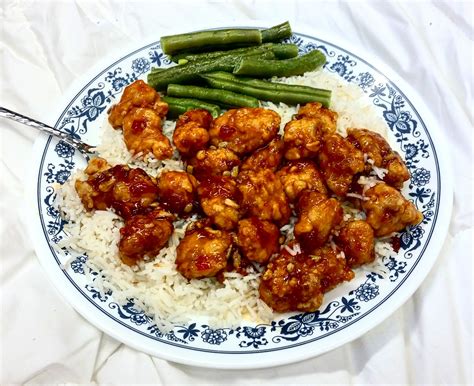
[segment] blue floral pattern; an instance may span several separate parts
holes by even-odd
[[[315,49],[323,51],[327,57],[326,70],[359,87],[368,97],[386,122],[411,173],[411,178],[406,190],[408,196],[423,214],[423,222],[416,226],[409,227],[398,235],[400,243],[400,251],[383,260],[387,275],[371,272],[352,286],[345,295],[335,298],[329,295],[321,310],[311,313],[303,313],[282,317],[269,324],[247,325],[230,328],[215,328],[193,321],[186,325],[176,325],[172,331],[163,332],[152,319],[130,299],[124,304],[116,303],[110,290],[102,292],[92,283],[87,281],[89,277],[99,277],[100,273],[94,272],[87,266],[87,255],[63,249],[63,257],[72,258],[69,269],[64,272],[71,280],[82,284],[80,291],[104,312],[147,336],[184,347],[196,347],[209,350],[238,350],[250,352],[264,348],[288,347],[294,342],[312,342],[340,329],[363,317],[368,310],[386,298],[391,289],[406,279],[425,245],[434,226],[437,211],[439,183],[435,153],[425,126],[413,106],[395,85],[362,60],[338,47],[320,40],[294,34],[288,41],[298,45],[301,54]],[[95,129],[109,107],[116,102],[126,85],[144,76],[154,66],[165,67],[172,64],[157,42],[129,55],[107,69],[84,88],[63,113],[56,126],[61,130],[77,138],[86,136]],[[41,174],[39,203],[46,236],[50,244],[57,244],[66,236],[63,229],[66,222],[55,205],[55,184],[63,184],[74,170],[79,158],[67,143],[52,141],[45,150],[46,157],[40,168]]]

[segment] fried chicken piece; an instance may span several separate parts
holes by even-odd
[[[344,281],[350,281],[355,277],[354,272],[347,266],[347,262],[341,250],[337,246],[333,247],[326,245],[317,249],[311,254],[311,258],[315,260],[320,279],[322,293],[325,293],[331,290]]]
[[[301,119],[306,118],[317,119],[319,122],[319,127],[324,134],[330,134],[336,132],[338,113],[322,106],[322,104],[317,102],[310,102],[299,108],[296,119]]]
[[[323,292],[321,286],[321,278],[315,260],[304,254],[297,254],[293,256],[285,249],[282,249],[280,253],[269,262],[261,278],[259,289],[260,298],[275,311],[280,312],[298,311],[309,312],[314,312],[319,308],[323,300]]]
[[[146,256],[151,257],[156,256],[163,247],[167,245],[169,239],[173,232],[174,228],[172,222],[174,218],[170,213],[160,208],[156,208],[147,214],[141,214],[133,216],[127,219],[124,226],[120,230],[119,254],[123,263],[131,266],[135,264]]]
[[[177,248],[176,264],[178,272],[188,279],[209,277],[213,277],[226,268],[228,257],[230,255],[232,244],[232,237],[230,233],[225,231],[212,229],[208,227],[196,228],[190,231],[187,231]]]
[[[277,113],[268,109],[243,107],[245,108],[233,109],[229,110],[214,120],[209,131],[211,140],[211,144],[217,146],[225,141],[227,148],[240,155],[248,154],[265,145],[275,137],[279,129],[281,118]]]
[[[268,221],[261,220],[256,217],[251,217],[239,221],[236,242],[243,254],[247,259],[261,263],[266,263],[273,254],[279,251],[279,239],[280,233],[278,227],[274,224]]]
[[[373,229],[366,221],[360,220],[354,220],[343,225],[335,239],[338,246],[341,247],[345,255],[348,266],[352,268],[365,264],[373,262],[375,259],[375,247],[374,233]]]
[[[157,183],[159,199],[160,203],[168,210],[179,215],[183,215],[190,214],[197,205],[197,189],[198,183],[195,177],[183,171],[165,171],[160,176]]]
[[[222,176],[208,176],[200,180],[197,190],[200,204],[204,213],[210,218],[211,222],[221,229],[228,230],[235,228],[240,217],[240,208],[238,203],[239,193],[237,187],[236,181],[230,177]]]
[[[260,298],[274,310],[278,312],[300,311],[307,312],[315,312],[323,302],[323,294],[343,282],[353,280],[354,272],[348,268],[340,250],[326,246],[315,250],[315,254],[310,256],[304,253],[296,252],[292,244],[287,248],[282,249],[278,255],[270,260],[262,276],[259,288]]]
[[[105,159],[100,157],[95,157],[97,158],[93,158],[89,161],[87,166],[84,172],[89,175],[92,175],[96,173],[102,172],[112,167]]]
[[[172,158],[173,152],[169,139],[162,133],[161,122],[161,118],[154,110],[146,108],[137,108],[132,110],[123,118],[123,132],[124,140],[128,150],[133,154],[141,153],[144,156],[151,152],[156,158],[162,160]]]
[[[221,175],[225,172],[229,172],[235,167],[240,166],[240,159],[235,153],[228,149],[224,148],[220,148],[216,149],[199,150],[196,155],[188,161],[188,165],[192,166],[193,174],[199,179],[209,175]]]
[[[251,170],[240,172],[237,178],[238,188],[242,195],[241,204],[242,210],[250,216],[255,216],[262,220],[273,221],[279,226],[282,226],[288,222],[291,214],[291,210],[286,196],[279,178],[269,168],[256,171]]]
[[[202,109],[194,109],[188,111],[184,113],[179,116],[176,123],[176,127],[180,127],[190,122],[196,122],[201,127],[207,130],[210,128],[213,118],[211,114],[208,110]]]
[[[187,158],[195,155],[200,150],[205,149],[210,139],[208,131],[213,119],[211,114],[207,110],[201,109],[197,109],[188,111],[180,116],[177,121],[173,136],[173,142],[182,157]]]
[[[406,181],[410,178],[410,174],[404,162],[399,154],[391,148],[387,141],[379,134],[365,129],[351,128],[347,130],[348,135],[347,139],[357,148],[367,155],[369,160],[373,161],[373,166],[386,169],[388,170],[383,179],[386,183],[398,189],[402,188],[404,181]],[[372,165],[368,164],[366,168],[369,173],[372,168]]]
[[[278,135],[264,147],[258,149],[252,154],[242,163],[241,170],[249,170],[270,169],[275,172],[280,164],[283,157],[283,142],[280,135]]]
[[[363,171],[365,166],[363,153],[359,150],[347,140],[338,134],[329,134],[324,137],[323,144],[318,155],[320,168],[328,188],[338,196],[344,196],[348,191],[352,183],[354,175]]]
[[[142,80],[137,80],[125,88],[121,98],[118,104],[116,104],[110,109],[108,118],[111,125],[116,129],[122,127],[125,116],[134,108],[151,108],[161,118],[165,117],[168,111],[168,104],[160,99],[160,95],[150,86]]]
[[[301,119],[291,120],[285,125],[283,138],[284,144],[284,157],[289,160],[297,160],[316,156],[321,146],[322,137],[323,133],[320,126],[320,120],[313,118],[303,118]]]
[[[298,220],[294,228],[294,235],[301,245],[302,249],[308,254],[312,254],[315,249],[321,247],[327,242],[334,227],[340,224],[343,218],[343,211],[340,202],[334,198],[328,198],[323,194],[312,191],[304,191],[299,198],[297,205]]]
[[[413,203],[404,198],[399,191],[383,182],[377,184],[373,187],[368,189],[365,193],[366,200],[362,200],[362,207],[367,217],[366,222],[374,229],[376,237],[383,237],[395,232],[403,230],[407,225],[415,225],[419,223],[423,220],[423,214],[419,212]]]
[[[304,161],[291,161],[277,172],[277,175],[282,183],[286,194],[290,201],[295,201],[304,190],[312,190],[327,195],[327,190],[322,177],[314,162],[309,160]]]
[[[153,178],[148,175],[145,171],[139,168],[132,169],[126,165],[118,165],[101,171],[97,171],[95,163],[99,161],[92,160],[89,164],[93,166],[89,169],[91,173],[86,181],[75,180],[75,188],[86,210],[96,209],[101,210],[112,208],[121,216],[126,219],[134,215],[142,213],[151,209],[158,199],[158,189]]]

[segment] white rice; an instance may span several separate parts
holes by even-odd
[[[157,257],[132,268],[122,263],[118,255],[119,230],[123,225],[123,220],[111,211],[86,212],[74,188],[74,180],[87,178],[80,169],[58,191],[57,202],[68,222],[64,229],[69,236],[60,247],[66,246],[74,250],[88,255],[87,265],[100,274],[89,279],[100,292],[113,291],[114,300],[121,303],[133,298],[136,304],[153,317],[161,328],[171,328],[170,320],[174,323],[182,323],[202,317],[212,326],[236,326],[244,320],[256,323],[269,322],[274,318],[272,310],[259,298],[258,291],[260,272],[254,272],[244,276],[234,272],[226,273],[224,283],[219,283],[213,278],[189,281],[175,270],[176,248],[184,234],[185,226],[194,219],[175,221],[175,230],[167,247],[162,249]],[[302,84],[333,90],[331,108],[339,113],[337,130],[344,135],[347,127],[364,127],[386,136],[386,126],[366,96],[357,86],[346,83],[336,76],[319,71],[301,76],[277,80],[293,84]],[[141,161],[127,150],[121,132],[112,128],[104,121],[101,144],[97,148],[98,153],[112,165],[125,164],[143,169],[152,176],[158,176],[163,170],[183,170],[184,166],[176,151],[172,160],[160,161],[148,155]],[[297,111],[298,107],[290,107],[283,104],[264,103],[264,106],[278,112],[282,118],[281,130]],[[344,204],[345,219],[365,217],[363,213]],[[288,241],[293,238],[294,217],[291,223],[283,227],[282,231]],[[165,121],[164,132],[170,139],[174,128],[174,122]],[[384,256],[388,253],[394,253],[385,244],[376,248],[377,255]],[[375,183],[373,176],[361,182],[366,186]],[[288,250],[292,255],[301,252],[297,244],[293,250]]]

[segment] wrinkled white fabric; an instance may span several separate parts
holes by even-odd
[[[222,371],[201,369],[157,359],[127,347],[104,334],[79,316],[55,290],[38,262],[25,226],[32,214],[25,210],[25,177],[33,166],[29,157],[37,133],[12,122],[0,120],[1,159],[0,170],[0,253],[1,329],[0,383],[52,384],[57,383],[151,383],[167,385],[180,384],[382,384],[471,384],[472,378],[473,136],[473,3],[453,1],[360,2],[280,1],[86,1],[23,1],[3,0],[0,9],[1,25],[0,104],[51,123],[66,90],[94,65],[108,56],[156,39],[169,29],[192,30],[197,20],[222,24],[260,20],[271,26],[288,19],[296,32],[300,24],[310,28],[314,35],[346,43],[345,48],[360,47],[391,68],[414,88],[431,111],[437,123],[446,133],[447,142],[440,145],[450,152],[455,183],[454,206],[448,237],[432,271],[414,295],[388,319],[359,339],[318,357],[295,364],[268,369],[243,371]]]

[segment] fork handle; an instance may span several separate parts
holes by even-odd
[[[74,138],[68,134],[61,131],[46,124],[21,114],[0,106],[0,117],[7,118],[19,123],[21,123],[52,135],[61,139],[70,145],[81,150],[90,151],[91,146],[84,143]]]
[[[3,107],[0,107],[0,117],[7,118],[19,123],[27,125],[41,131],[44,131],[52,135],[57,136],[63,139],[67,139],[69,137],[67,134],[60,131],[52,127],[41,122],[26,116]]]

